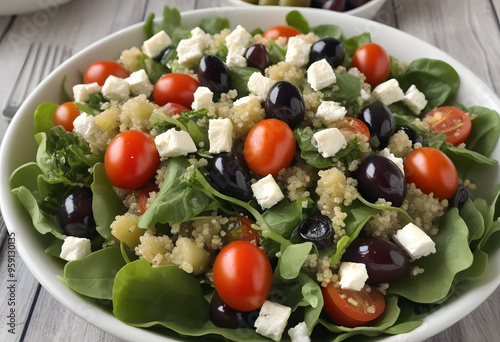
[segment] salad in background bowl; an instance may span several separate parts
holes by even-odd
[[[439,283],[430,271],[433,265],[423,265],[426,290],[419,294],[405,292],[405,287],[389,286],[388,293],[396,289],[386,302],[387,307],[391,308],[382,319],[353,328],[339,327],[350,323],[333,323],[321,309],[322,295],[318,293],[319,285],[315,276],[308,277],[301,271],[304,260],[294,260],[293,256],[316,255],[321,248],[315,244],[298,240],[296,236],[283,236],[272,230],[294,216],[312,208],[309,203],[314,199],[303,199],[298,207],[277,205],[257,199],[257,203],[235,199],[216,190],[207,181],[203,172],[204,163],[189,166],[184,159],[172,158],[169,164],[171,168],[165,179],[165,183],[175,185],[177,176],[195,187],[187,195],[197,199],[183,212],[173,214],[183,215],[188,209],[197,210],[207,198],[212,208],[222,202],[232,204],[222,210],[227,217],[243,213],[257,223],[253,228],[259,232],[258,237],[264,250],[268,251],[273,264],[272,269],[281,268],[274,276],[275,290],[295,289],[299,292],[279,297],[274,295],[270,301],[291,305],[286,301],[298,294],[298,305],[294,306],[293,323],[306,322],[306,330],[317,326],[321,332],[329,331],[330,339],[347,334],[379,334],[388,340],[412,339],[422,340],[446,328],[477,307],[499,284],[498,268],[500,260],[498,249],[493,248],[488,256],[482,251],[489,246],[487,237],[494,233],[498,222],[492,223],[495,211],[487,192],[498,183],[498,173],[495,161],[483,155],[492,153],[492,157],[498,160],[499,150],[496,146],[498,117],[487,109],[498,110],[500,106],[498,98],[489,90],[468,70],[441,51],[406,34],[381,25],[372,36],[362,33],[371,25],[363,19],[348,17],[329,12],[320,13],[306,9],[291,14],[288,9],[274,8],[263,10],[258,8],[241,10],[228,8],[191,12],[182,14],[182,26],[191,29],[198,26],[203,18],[224,17],[229,18],[232,30],[239,24],[249,30],[260,28],[265,30],[276,24],[285,24],[285,20],[303,31],[319,27],[317,34],[335,35],[343,41],[349,58],[367,38],[384,48],[396,60],[409,64],[416,59],[428,66],[437,63],[437,68],[420,68],[418,63],[406,70],[407,76],[425,92],[427,101],[440,101],[439,97],[446,91],[450,94],[456,93],[459,106],[477,115],[473,120],[481,119],[495,124],[473,125],[471,136],[478,140],[468,143],[476,147],[481,153],[467,152],[460,147],[442,146],[454,157],[461,179],[471,179],[481,192],[480,197],[486,198],[474,204],[467,202],[469,216],[460,221],[456,210],[450,210],[446,217],[448,229],[443,229],[444,234],[434,236],[437,252],[434,258],[430,257],[429,262],[443,260],[438,272],[444,272],[448,284]],[[2,212],[10,232],[16,236],[20,254],[33,274],[51,294],[69,308],[91,323],[108,332],[123,339],[163,340],[167,338],[182,340],[168,332],[166,337],[156,330],[138,329],[133,327],[149,327],[156,324],[163,325],[183,334],[203,335],[209,333],[220,334],[232,339],[265,338],[248,329],[233,330],[216,328],[206,320],[208,301],[213,295],[210,284],[199,286],[211,280],[191,275],[202,271],[174,266],[151,268],[146,260],[135,260],[137,256],[124,244],[109,247],[113,235],[108,227],[98,227],[99,236],[107,240],[105,249],[101,241],[91,247],[95,253],[83,259],[67,263],[63,271],[60,253],[64,233],[53,230],[54,218],[45,215],[37,216],[38,210],[51,210],[51,197],[42,196],[45,209],[29,200],[49,190],[50,185],[42,182],[36,184],[32,176],[40,173],[38,168],[43,167],[50,172],[57,171],[56,177],[66,177],[65,169],[54,170],[44,156],[54,148],[39,132],[51,132],[61,137],[67,137],[59,128],[57,133],[52,127],[51,116],[60,101],[58,95],[61,84],[74,85],[82,83],[81,76],[86,67],[97,61],[118,59],[123,51],[135,46],[142,47],[145,40],[154,34],[157,26],[150,22],[145,33],[141,24],[117,33],[95,44],[62,65],[28,99],[14,119],[2,144],[0,178],[2,189]],[[164,295],[173,300],[171,293],[178,293],[179,284],[170,283],[161,272],[168,269],[169,274],[189,285],[185,289],[191,297],[195,291],[197,298],[186,302],[193,309],[182,312],[180,321],[168,316],[146,317],[141,313],[145,308],[134,302],[139,294],[147,296],[157,283],[173,287],[173,292],[165,291]],[[119,215],[124,214],[120,205],[111,210],[108,199],[114,196],[108,180],[114,178],[90,158],[85,160],[94,168],[91,183],[95,202],[101,201],[101,209],[94,207],[96,223],[114,219],[113,210],[119,211]],[[304,145],[304,132],[295,132],[301,152],[310,152],[300,157],[318,169],[329,169],[333,165],[321,166],[328,157],[321,156],[317,147]],[[93,277],[82,277],[82,269],[104,274],[119,270],[113,292],[109,293],[112,283],[102,284],[102,288],[88,287],[84,283]],[[471,242],[472,250],[455,265],[445,254],[452,253],[453,248],[464,243],[468,244],[467,225],[458,224],[458,234],[449,231],[450,223],[465,221],[469,224]],[[331,261],[334,256],[338,262],[343,249],[340,241],[346,246],[357,241],[358,231],[335,237],[336,246],[323,247]],[[358,211],[347,208],[347,214],[356,212],[361,215],[361,220],[376,215],[382,206],[371,204],[361,197],[356,200]],[[353,75],[335,68],[343,97],[340,101],[345,101],[352,88],[345,86],[354,78],[361,86],[359,74]],[[398,306],[394,292],[401,298],[408,297],[417,302],[435,303],[451,299],[435,309],[426,305],[413,307],[410,311],[405,311],[406,306]],[[158,133],[173,125],[194,136],[200,131],[187,120],[174,122],[159,116],[167,121],[163,128],[158,127]],[[170,26],[176,17],[175,12],[167,11],[168,19],[164,24],[174,37],[176,33],[185,34],[176,25]],[[146,227],[154,220],[161,221],[151,209],[159,206],[153,201],[142,217]],[[86,112],[101,111],[109,108],[92,105],[86,100],[82,100]],[[203,133],[197,142],[200,149],[197,153],[208,159],[213,158],[210,151],[202,150]],[[38,230],[48,234],[40,235],[34,230],[32,221],[17,198],[30,210]],[[150,76],[156,65],[143,56],[142,61]],[[441,74],[434,87],[425,88],[425,81],[431,79],[436,81],[434,72]],[[36,142],[24,143],[36,132],[41,149],[37,154]],[[204,25],[221,28],[221,21],[205,20]],[[124,324],[111,314],[110,299],[114,299],[114,315],[131,325]],[[411,43],[411,48],[402,49],[398,44],[401,39]],[[472,96],[479,87],[482,91],[480,104]],[[409,110],[396,105],[391,107],[393,112],[405,113]],[[79,152],[78,141],[64,153]],[[393,69],[400,63],[393,63],[392,75],[400,75],[401,69]],[[378,141],[369,142],[377,147],[384,138],[378,135]],[[352,100],[349,114],[358,112]],[[30,196],[26,190],[38,189],[42,191]],[[84,298],[68,288],[65,283],[79,293],[95,299]],[[93,268],[87,265],[106,265],[106,261],[112,266]],[[469,279],[476,279],[463,289],[463,282]],[[215,286],[222,294],[224,285],[219,286],[215,279]],[[482,231],[480,222],[483,216],[487,218]],[[23,164],[38,160],[39,167],[32,163],[20,168]],[[107,96],[118,96],[117,91],[111,91]],[[361,95],[361,89],[353,86],[357,94]],[[174,220],[168,230],[176,229]],[[457,76],[460,76],[460,86],[457,90]],[[485,266],[487,276],[480,277]],[[383,81],[373,82],[374,89]],[[193,191],[201,192],[206,195],[193,195]],[[490,168],[492,177],[484,176]],[[187,240],[177,239],[186,245],[190,244]],[[430,62],[429,58],[447,62]],[[318,26],[322,23],[339,26]],[[191,117],[200,116],[204,113],[194,113]],[[37,107],[47,101],[54,103]],[[429,315],[419,316],[429,309]],[[385,334],[405,334],[389,337]],[[19,146],[23,146],[23,153],[19,153]],[[489,230],[489,234],[484,233],[485,226]],[[448,68],[449,63],[457,73]],[[331,269],[337,271],[335,262]],[[130,291],[138,291],[132,297]],[[277,16],[281,18],[281,23],[276,21]],[[35,109],[37,120],[33,120]],[[90,181],[82,178],[81,183]],[[360,218],[351,216],[352,221]],[[123,243],[127,238],[119,238]],[[268,171],[260,173],[263,177]],[[11,187],[18,190],[10,192]],[[300,315],[303,309],[306,315]],[[261,177],[255,176],[255,181]]]

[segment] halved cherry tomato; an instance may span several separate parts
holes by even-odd
[[[147,203],[151,192],[158,192],[159,190],[158,186],[155,184],[149,184],[151,185],[146,185],[141,191],[138,202],[140,207],[141,213],[144,213],[147,209]]]
[[[130,190],[140,188],[150,180],[154,175],[159,165],[160,159],[154,140],[150,135],[138,130],[130,130],[118,134],[111,142],[106,151],[104,161],[105,169],[108,177],[113,184],[117,187]]]
[[[89,83],[97,82],[101,86],[105,83],[106,79],[111,75],[122,78],[127,78],[130,74],[125,68],[115,61],[106,60],[104,61],[99,61],[94,63],[85,71],[84,76],[84,83],[88,84]]]
[[[292,129],[283,121],[276,119],[265,119],[256,124],[247,135],[244,146],[244,158],[249,168],[257,174],[265,176],[269,174],[275,175],[282,169],[288,167],[294,156],[296,148],[296,140]]]
[[[170,73],[162,76],[156,83],[153,90],[153,96],[154,100],[158,105],[163,106],[169,102],[176,103],[190,109],[194,98],[194,94],[200,83],[194,78],[186,74],[178,73]]]
[[[74,102],[65,102],[58,107],[54,113],[53,119],[54,121],[55,126],[61,125],[67,132],[72,132],[74,127],[72,122],[80,115],[80,111]]]
[[[168,116],[179,115],[181,115],[183,111],[189,111],[189,109],[179,104],[171,102],[167,102],[162,108],[161,106],[161,110]]]
[[[335,287],[332,282],[325,287],[321,287],[324,303],[324,309],[331,319],[338,325],[348,327],[354,327],[364,325],[369,322],[374,320],[382,314],[385,309],[385,302],[384,297],[380,291],[374,287],[367,285],[360,291],[342,289],[339,287]],[[369,287],[369,291],[365,290]]]
[[[404,162],[405,179],[409,183],[414,183],[416,187],[426,194],[434,193],[434,196],[442,200],[451,198],[457,190],[459,180],[456,168],[448,156],[438,149],[429,147],[424,147],[413,150],[407,157]]]
[[[290,26],[284,25],[279,25],[270,28],[266,31],[263,33],[263,37],[272,40],[276,40],[281,37],[285,37],[287,42],[290,37],[296,36],[302,34],[301,32],[294,28]]]
[[[358,139],[364,141],[368,141],[370,137],[370,133],[369,129],[364,122],[358,119],[353,117],[345,116],[344,119],[339,121],[336,126],[339,129],[346,139],[351,140],[353,139],[355,135],[358,136]]]
[[[239,221],[240,225],[231,231],[229,237],[231,241],[236,240],[241,240],[249,242],[255,245],[259,245],[260,239],[257,231],[251,227],[255,223],[247,218],[239,215],[236,219]]]
[[[367,43],[358,48],[352,57],[351,66],[360,70],[366,77],[366,82],[374,87],[387,79],[390,71],[390,60],[389,56],[383,47],[375,43]]]
[[[258,247],[249,242],[238,240],[230,243],[221,249],[215,260],[213,271],[214,286],[223,302],[232,308],[241,311],[251,311],[260,308],[268,297],[271,289],[273,275],[271,265],[265,253]]]
[[[446,141],[456,146],[457,146],[466,141],[471,131],[471,121],[469,114],[458,108],[453,106],[442,106],[434,109],[424,115],[423,120],[430,125],[430,130],[438,134],[446,134]]]

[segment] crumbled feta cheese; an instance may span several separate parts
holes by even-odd
[[[336,121],[343,119],[347,112],[346,108],[339,103],[334,101],[322,101],[317,110],[315,115],[321,119],[326,126]]]
[[[371,98],[371,94],[364,89],[362,88],[360,92],[359,98],[363,101],[366,101],[370,99]]]
[[[415,85],[411,85],[406,92],[403,98],[403,103],[407,106],[416,114],[420,114],[420,112],[424,109],[428,102],[426,98],[425,99],[425,94],[419,91],[417,87]]]
[[[331,85],[336,82],[336,76],[333,69],[326,59],[322,59],[311,64],[307,70],[307,81],[316,92]]]
[[[247,85],[250,92],[259,98],[260,102],[261,101],[265,100],[269,91],[276,82],[276,81],[264,76],[259,72],[254,72],[250,77]]]
[[[413,223],[408,223],[407,225],[397,231],[393,236],[393,240],[413,259],[418,259],[420,258],[436,252],[435,245],[434,241],[421,229]]]
[[[247,32],[245,28],[240,25],[238,25],[231,33],[227,35],[225,39],[226,45],[230,44],[228,43],[233,43],[244,46],[245,48],[249,46],[250,42],[251,42],[252,36],[249,32]]]
[[[396,157],[387,147],[385,148],[379,152],[379,155],[384,157],[390,160],[396,164],[403,174],[404,176],[404,163],[402,158]]]
[[[209,128],[208,133],[210,146],[209,153],[231,152],[233,141],[232,137],[233,131],[233,126],[231,120],[227,118],[222,119],[210,119],[209,124]]]
[[[228,50],[227,54],[226,61],[227,66],[231,66],[246,67],[247,65],[247,61],[244,55],[246,51],[246,47],[242,45],[235,43],[230,42],[227,46]]]
[[[107,99],[116,101],[120,101],[128,99],[130,94],[129,84],[125,80],[125,79],[110,75],[106,80],[102,88],[102,93]]]
[[[403,100],[404,96],[404,91],[400,88],[399,83],[396,79],[390,79],[378,85],[373,89],[372,94],[374,98],[383,103],[387,105]]]
[[[312,44],[308,43],[303,39],[299,36],[289,37],[287,51],[285,57],[285,61],[297,67],[301,67],[306,65],[309,60],[309,55]]]
[[[325,158],[332,157],[339,151],[347,146],[347,142],[344,136],[338,128],[329,128],[316,132],[313,136],[313,145],[316,145],[320,154]]]
[[[140,69],[134,72],[128,77],[125,80],[128,84],[131,93],[136,96],[142,94],[146,95],[146,98],[150,96],[152,92],[154,87],[150,81],[145,70],[144,69]]]
[[[197,151],[195,144],[188,132],[184,131],[178,131],[174,129],[176,128],[172,128],[167,131],[155,137],[155,143],[161,158],[161,160],[165,160],[169,157],[185,156],[189,153],[192,153]]]
[[[172,42],[170,37],[166,32],[162,30],[157,33],[143,43],[142,50],[148,57],[153,58],[157,57],[163,51],[170,46]]]
[[[368,274],[366,269],[366,265],[362,263],[342,262],[339,268],[340,283],[341,289],[348,289],[352,290],[359,291],[364,287],[365,283],[368,278]]]
[[[243,105],[250,102],[256,96],[252,95],[247,95],[249,96],[242,97],[233,102],[233,107],[237,107],[238,106]]]
[[[206,34],[201,28],[197,27],[191,30],[191,38],[183,39],[180,41],[177,47],[178,61],[180,64],[184,64],[189,65],[196,64],[201,58],[204,54],[203,53],[204,50],[210,43],[211,38],[209,34]]]
[[[270,174],[262,178],[251,186],[254,196],[259,204],[263,209],[267,209],[272,207],[284,198],[284,196],[280,188],[271,174]]]
[[[295,327],[291,328],[288,330],[288,334],[291,338],[291,342],[309,342],[311,341],[307,325],[305,322],[299,322]]]
[[[87,137],[92,134],[92,132],[95,128],[94,117],[84,112],[82,112],[79,116],[74,119],[73,124],[73,132],[74,132],[80,135],[86,140]]]
[[[211,105],[213,104],[213,92],[207,87],[201,86],[199,87],[198,87],[194,93],[194,100],[191,106],[193,110],[199,110],[203,108],[207,108]]]
[[[94,83],[84,84],[78,84],[72,87],[75,102],[84,102],[88,101],[89,97],[89,95],[93,93],[97,93],[101,91],[101,86],[99,86],[97,82],[92,82]]]
[[[261,335],[269,338],[275,341],[280,341],[288,320],[291,314],[291,308],[277,303],[266,300],[262,306],[258,317],[254,324],[257,333]]]
[[[91,253],[91,245],[90,240],[86,238],[82,238],[71,236],[67,236],[64,240],[62,245],[60,254],[60,258],[69,261],[78,260],[83,258]]]

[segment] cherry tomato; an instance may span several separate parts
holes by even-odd
[[[154,175],[159,165],[160,159],[154,140],[151,136],[143,132],[135,130],[130,130],[118,134],[111,142],[106,151],[104,161],[106,173],[111,182],[117,187],[130,190],[139,188],[148,182]]]
[[[257,231],[251,227],[255,223],[247,218],[239,215],[236,219],[237,219],[241,225],[236,228],[230,232],[230,236],[229,237],[231,241],[237,240],[241,240],[249,242],[255,245],[259,245],[260,239]]]
[[[199,82],[189,75],[180,73],[170,73],[162,76],[156,83],[153,90],[153,98],[158,105],[163,106],[169,102],[175,103],[187,108],[191,108],[191,105],[194,99],[194,93],[199,86]]]
[[[99,61],[94,63],[85,71],[84,76],[84,83],[88,84],[89,83],[97,82],[101,86],[105,83],[106,79],[111,75],[122,78],[126,78],[130,75],[128,71],[121,65],[114,61],[104,60],[106,61]]]
[[[414,183],[416,187],[426,194],[434,193],[434,196],[442,200],[451,198],[457,190],[459,180],[456,168],[452,161],[441,151],[437,149],[429,147],[422,147],[411,152],[404,161],[404,165],[405,177],[408,183]]]
[[[385,302],[384,297],[380,291],[374,287],[366,285],[362,290],[358,291],[343,289],[339,287],[335,287],[332,282],[325,287],[321,287],[324,303],[324,309],[331,319],[338,325],[348,327],[354,327],[364,325],[380,316],[385,309]],[[369,292],[365,288],[370,288]]]
[[[338,122],[337,127],[339,129],[346,139],[351,140],[353,139],[355,135],[358,136],[358,140],[368,141],[370,137],[370,133],[369,129],[364,122],[356,118],[345,116],[344,119]]]
[[[148,200],[150,197],[150,193],[153,192],[158,192],[159,190],[158,186],[155,184],[149,184],[144,187],[141,191],[138,202],[140,207],[141,213],[143,213],[147,210],[147,206]]]
[[[263,251],[258,247],[249,242],[238,240],[230,243],[221,249],[215,260],[213,271],[214,286],[223,302],[232,308],[241,311],[251,311],[260,308],[268,297],[271,289],[272,281],[272,269],[269,260]]]
[[[296,142],[294,134],[291,128],[283,121],[276,119],[265,119],[256,124],[247,135],[244,146],[244,158],[249,168],[256,173],[265,176],[269,174],[276,175],[282,169],[287,167],[293,159],[296,148]]]
[[[446,134],[446,141],[456,146],[457,146],[466,141],[471,131],[471,120],[468,114],[459,108],[452,106],[442,106],[434,109],[424,115],[423,120],[430,125],[430,130],[438,134]]]
[[[189,111],[189,109],[181,105],[176,103],[168,102],[162,108],[161,106],[161,110],[168,116],[179,115],[181,115],[183,111]]]
[[[290,37],[296,36],[302,34],[301,32],[294,28],[290,26],[284,25],[280,25],[272,27],[263,33],[263,37],[272,40],[276,40],[281,37],[285,37],[287,42]]]
[[[53,119],[54,121],[55,126],[61,125],[67,132],[72,132],[74,127],[72,122],[80,115],[80,111],[74,102],[65,102],[58,107],[54,113]]]
[[[373,87],[386,80],[390,71],[390,60],[389,56],[383,47],[375,43],[367,43],[358,48],[352,57],[351,66],[360,70],[366,77],[366,82]]]

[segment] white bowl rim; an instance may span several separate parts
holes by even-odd
[[[54,82],[63,75],[64,69],[75,61],[84,57],[89,58],[92,53],[119,38],[128,37],[131,33],[135,36],[141,31],[143,23],[138,23],[110,35],[89,46],[62,64],[38,86],[23,104],[7,130],[0,148],[0,207],[8,230],[17,234],[16,245],[19,254],[33,275],[50,294],[71,311],[93,325],[123,340],[146,339],[153,342],[169,342],[169,338],[151,331],[134,328],[123,323],[106,311],[67,288],[60,280],[44,271],[53,264],[47,257],[40,261],[29,249],[34,245],[29,240],[19,244],[23,231],[18,225],[27,219],[4,214],[20,210],[20,206],[10,192],[8,180],[14,166],[11,162],[3,162],[9,155],[9,149],[15,148],[16,129],[25,132],[32,132],[32,128],[27,125],[25,117],[31,117],[35,106],[43,101],[42,95],[45,87]],[[492,293],[500,284],[500,249],[490,257],[487,271],[482,278],[474,282],[460,297],[443,306],[437,311],[426,316],[422,325],[409,333],[386,337],[383,341],[389,342],[426,339],[444,330],[470,313]],[[399,38],[408,43],[417,44],[420,48],[425,47],[425,54],[447,61],[458,71],[462,78],[473,82],[478,91],[474,96],[484,101],[479,104],[500,111],[500,100],[490,88],[461,63],[439,49],[415,37],[391,27],[365,19],[330,11],[320,14],[314,9],[305,8],[300,10],[309,20],[313,14],[315,19],[326,17],[330,20],[347,21],[350,27],[343,31],[361,29],[372,32],[373,41],[391,45],[390,41]],[[183,24],[189,26],[204,17],[217,15],[232,18],[243,10],[234,7],[222,7],[182,12]],[[272,16],[274,25],[284,22],[284,16],[291,9],[280,7],[266,9],[264,16]],[[251,9],[246,8],[244,12],[247,17],[262,10],[258,8]],[[384,38],[384,34],[390,34],[392,39]],[[170,341],[183,341],[178,338],[174,338]],[[498,156],[499,145],[494,151]],[[400,50],[402,56],[407,53]],[[232,25],[236,23],[233,18]]]

